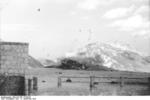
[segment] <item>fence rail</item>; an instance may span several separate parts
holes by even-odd
[[[114,78],[112,79],[117,79],[121,77],[100,77],[94,76],[86,77],[82,77],[70,76],[58,76],[61,78],[91,78],[89,77],[98,78],[104,78],[108,79],[106,78],[110,79]],[[145,78],[141,77],[136,78],[138,77],[123,77],[121,78],[128,79],[141,79],[150,78],[148,77],[143,77]]]
[[[125,84],[139,84],[148,85],[150,88],[150,77],[101,77],[93,76],[85,77],[69,76],[59,76],[58,79],[58,88],[62,87],[62,84],[65,83],[88,83],[89,85],[89,90],[92,91],[96,84],[104,83],[119,84],[121,89],[123,87],[124,87]],[[88,82],[87,80],[85,81],[86,80],[82,81],[84,80],[80,81],[71,81],[74,79],[88,79]],[[68,80],[63,80],[66,79]],[[101,80],[96,80],[99,79]]]

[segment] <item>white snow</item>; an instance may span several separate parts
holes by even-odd
[[[140,57],[142,60],[142,57],[136,50],[132,49],[129,45],[125,44],[114,43],[108,44],[110,43],[101,43],[95,42],[97,43],[91,43],[80,49],[76,51],[71,53],[67,53],[66,56],[67,57],[80,57],[84,58],[89,57],[94,58],[97,56],[95,55],[100,55],[100,56],[104,61],[102,65],[107,66],[105,67],[121,70],[132,71],[136,71],[135,65],[133,66],[132,64],[136,63],[136,65],[141,66],[142,64],[137,61],[135,61],[135,62],[129,59],[123,55],[121,55],[122,53],[127,52],[130,54],[131,54],[134,53],[136,54],[136,56],[134,56],[134,54],[133,55],[134,58],[138,56],[138,60]],[[130,62],[133,62],[131,65]],[[115,56],[115,60],[114,58]],[[80,55],[81,54],[83,55]]]

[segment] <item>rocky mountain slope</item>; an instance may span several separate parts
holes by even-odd
[[[126,71],[143,72],[150,72],[150,63],[146,58],[136,51],[132,49],[131,49],[127,46],[125,46],[117,44],[98,43],[91,43],[76,51],[68,54],[67,53],[66,58],[69,58],[77,60],[77,61],[87,63],[93,65],[106,66],[104,67],[110,68],[116,70]]]

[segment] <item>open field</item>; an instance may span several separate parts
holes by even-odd
[[[29,71],[31,72],[28,72],[30,77],[33,76],[39,77],[38,78],[38,92],[32,95],[149,95],[150,93],[148,84],[137,84],[135,83],[141,82],[146,83],[150,81],[145,77],[150,77],[150,74],[146,73],[140,73],[122,72],[116,72],[98,71],[94,71],[68,70],[64,70],[52,68],[38,68],[40,69],[34,69]],[[105,82],[107,83],[102,83],[96,84],[92,91],[90,91],[89,84],[90,83],[89,78],[71,78],[72,83],[62,83],[61,87],[58,88],[58,77],[61,77],[59,76],[63,76],[86,77],[94,76],[99,77],[113,77],[118,79],[96,79],[95,81]],[[121,78],[119,77],[138,78],[145,78],[143,79],[135,79],[133,80],[125,79],[127,83],[122,87],[120,87],[120,84],[111,84],[107,82],[114,81],[119,81],[118,78]],[[67,79],[68,78],[64,78],[61,80],[65,82]]]

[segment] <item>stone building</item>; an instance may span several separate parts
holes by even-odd
[[[24,74],[28,66],[28,43],[11,42],[0,42],[0,72],[11,73],[19,73]]]

